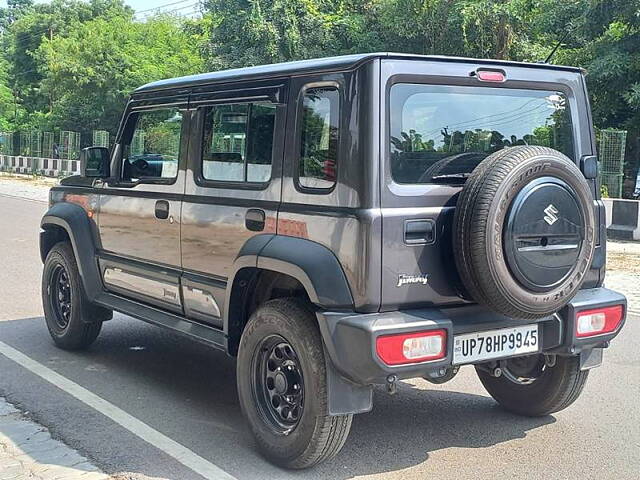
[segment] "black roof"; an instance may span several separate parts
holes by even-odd
[[[377,58],[389,58],[471,63],[493,65],[508,65],[582,72],[581,68],[554,65],[541,63],[531,63],[496,60],[473,59],[461,57],[433,56],[384,52],[347,55],[256,66],[219,71],[186,76],[152,82],[137,88],[133,93],[137,93],[174,88],[187,87],[197,85],[227,81],[274,77],[315,72],[350,70],[355,68],[367,61]]]

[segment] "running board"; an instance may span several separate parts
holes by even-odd
[[[99,294],[95,302],[102,306],[133,317],[148,323],[159,326],[174,332],[180,335],[221,350],[227,351],[227,340],[222,330],[195,322],[178,315],[173,314],[151,306],[111,293],[104,292]]]

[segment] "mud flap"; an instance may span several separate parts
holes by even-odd
[[[588,370],[599,366],[602,364],[603,354],[603,348],[592,348],[594,349],[584,350],[580,353],[580,370]]]
[[[364,386],[353,383],[341,376],[336,370],[325,348],[328,396],[328,405],[329,415],[334,416],[339,415],[365,413],[371,411],[372,407],[372,397],[373,387],[370,385]]]

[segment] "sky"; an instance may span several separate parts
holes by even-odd
[[[176,0],[125,0],[125,3],[132,7],[135,11],[146,11],[150,9],[160,8],[161,11],[174,12],[180,14],[190,14],[194,9],[194,5],[198,0],[182,0],[184,1]],[[7,0],[0,0],[0,7],[7,7]],[[35,0],[36,3],[47,3],[47,1],[41,0]],[[151,12],[146,12],[142,15],[145,15]]]

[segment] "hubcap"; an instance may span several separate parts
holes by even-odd
[[[70,320],[72,307],[71,296],[71,287],[67,271],[63,265],[59,264],[54,267],[51,277],[49,296],[52,308],[55,315],[55,322],[58,328],[64,330],[68,325]]]
[[[302,372],[297,354],[289,343],[282,337],[278,335],[273,335],[264,339],[258,347],[254,356],[253,366],[254,378],[252,384],[254,397],[262,417],[273,430],[279,433],[286,434],[295,428],[301,418],[304,405],[304,384]]]
[[[515,196],[506,219],[504,245],[510,269],[516,279],[525,287],[535,292],[545,292],[550,291],[566,279],[574,268],[585,238],[585,233],[583,212],[572,188],[562,180],[552,177],[543,177],[530,182]]]

